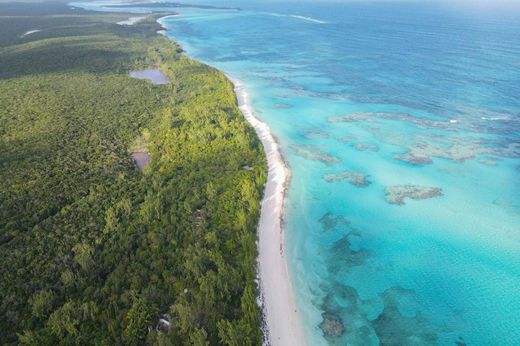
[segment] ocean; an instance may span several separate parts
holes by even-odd
[[[210,5],[237,6],[241,9],[175,8],[181,15],[162,19],[165,35],[180,43],[189,56],[220,69],[245,84],[258,118],[267,123],[279,142],[292,173],[286,204],[286,252],[298,310],[310,345],[520,345],[520,7],[510,4],[485,6],[482,2],[453,4],[428,2],[274,2],[254,1],[214,2]]]

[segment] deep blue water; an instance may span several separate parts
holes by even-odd
[[[287,252],[299,310],[311,345],[456,345],[520,345],[520,7],[487,7],[416,3],[355,3],[234,1],[243,11],[179,9],[180,16],[163,19],[169,37],[182,44],[188,55],[223,70],[246,84],[256,112],[271,128],[281,144],[293,173],[286,210]],[[322,321],[340,321],[345,331],[341,336],[324,336]]]

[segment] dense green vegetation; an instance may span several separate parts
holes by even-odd
[[[255,283],[256,227],[266,168],[260,142],[237,108],[232,86],[220,72],[184,57],[173,43],[154,33],[159,29],[153,16],[133,27],[115,25],[129,15],[73,13],[64,6],[53,4],[42,17],[37,15],[41,5],[26,5],[25,16],[17,6],[11,14],[8,5],[0,5],[0,275],[0,343],[42,345],[69,344],[251,345],[260,343],[261,335]],[[159,67],[172,80],[169,85],[157,85],[128,77],[128,71],[140,67]],[[152,159],[142,172],[137,169],[129,153],[130,148],[144,138]],[[36,29],[43,31],[21,38],[24,32]],[[169,326],[159,318],[169,320]]]

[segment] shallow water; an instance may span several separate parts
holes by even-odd
[[[150,154],[146,152],[133,152],[131,155],[136,164],[137,167],[142,170],[143,168],[147,166],[150,159]]]
[[[155,69],[149,69],[130,71],[128,76],[139,79],[144,79],[148,80],[153,84],[159,85],[163,84],[167,84],[169,83],[169,79],[157,68]]]
[[[181,43],[187,54],[225,71],[246,84],[259,117],[269,125],[279,140],[293,172],[287,204],[287,252],[299,310],[311,345],[435,345],[516,345],[520,344],[520,95],[520,20],[518,8],[497,10],[419,4],[357,3],[267,3],[252,1],[239,3],[243,11],[213,11],[176,8],[182,15],[161,20],[168,36]]]

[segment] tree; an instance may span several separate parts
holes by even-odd
[[[62,339],[67,335],[71,336],[75,336],[78,332],[77,328],[81,322],[79,316],[78,311],[75,305],[72,301],[69,301],[61,307],[50,315],[48,322],[49,327],[54,335]]]
[[[151,327],[157,313],[156,309],[154,309],[152,305],[148,303],[134,292],[132,305],[126,316],[126,327],[124,331],[124,335],[125,341],[129,344],[135,345],[145,340],[148,332],[148,328]]]
[[[29,301],[30,306],[31,304],[32,312],[33,316],[40,318],[46,317],[52,308],[53,300],[54,296],[51,290],[42,290],[32,295]]]

